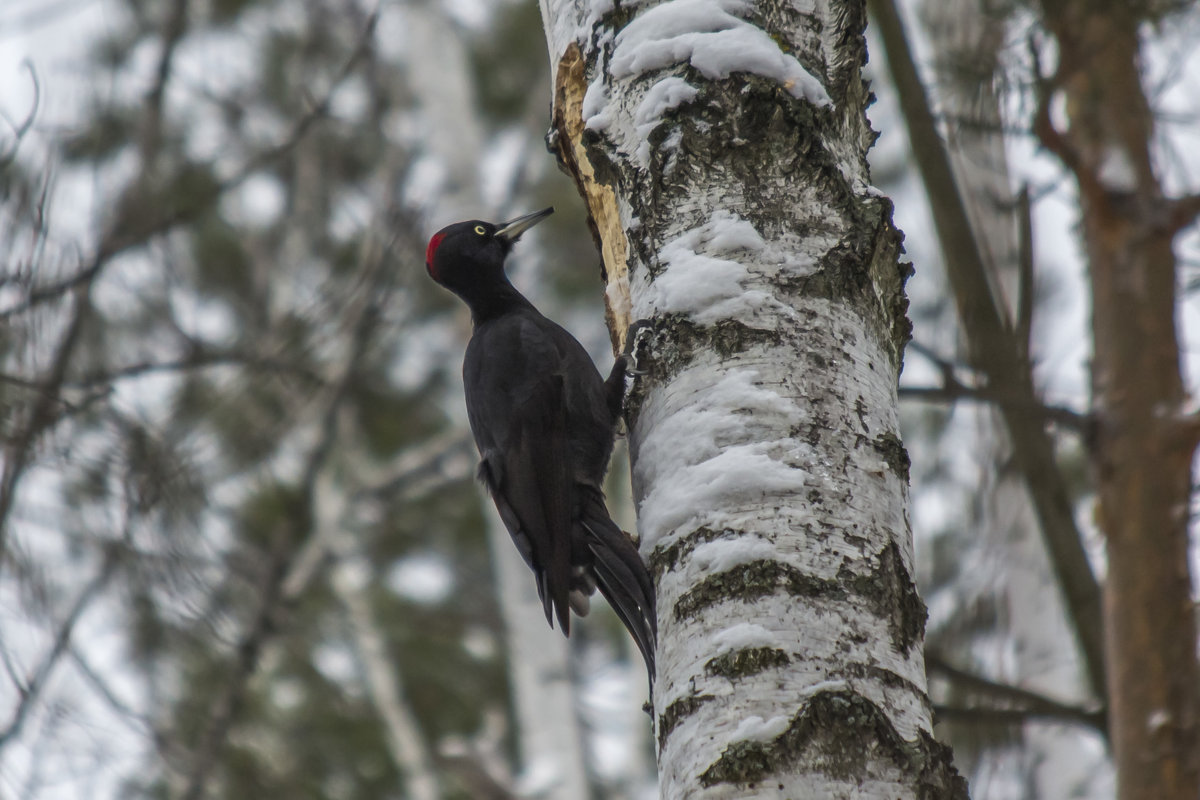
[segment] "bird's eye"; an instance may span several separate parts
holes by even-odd
[[[486,234],[485,228],[481,225],[474,226],[474,232],[478,235],[482,236]]]

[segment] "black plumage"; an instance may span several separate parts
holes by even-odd
[[[580,343],[567,331],[544,316],[511,285],[503,269],[505,259],[519,235],[552,212],[548,209],[500,225],[479,221],[462,222],[444,228],[430,239],[425,262],[431,278],[463,299],[472,311],[474,330],[462,365],[468,417],[481,458],[479,471],[516,546],[532,570],[548,621],[569,635],[571,609],[586,614],[588,597],[597,586],[635,639],[653,679],[656,626],[653,583],[635,546],[608,515],[601,487],[612,449],[624,392],[625,356],[619,358],[605,381]]]

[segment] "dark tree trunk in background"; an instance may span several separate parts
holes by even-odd
[[[1200,790],[1200,674],[1197,667],[1196,619],[1188,557],[1192,461],[1196,440],[1196,421],[1184,418],[1184,395],[1175,311],[1177,267],[1172,245],[1181,225],[1192,221],[1194,201],[1167,200],[1151,154],[1155,122],[1141,82],[1139,29],[1145,10],[1123,4],[1071,1],[1043,3],[1045,22],[1059,47],[1059,69],[1045,88],[1036,129],[1043,143],[1060,157],[1077,179],[1081,205],[1082,229],[1092,288],[1093,385],[1096,426],[1093,456],[1099,499],[1097,519],[1106,539],[1105,623],[1110,725],[1121,800],[1194,800]],[[1056,130],[1050,116],[1051,97],[1060,90],[1065,95],[1068,120],[1065,130]]]

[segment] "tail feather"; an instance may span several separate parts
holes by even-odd
[[[631,589],[636,583],[627,567],[604,544],[592,545],[596,557],[595,568],[600,578],[599,585],[600,590],[635,641],[645,661],[648,673],[652,681],[655,673],[656,628],[650,621],[644,600],[639,599]]]
[[[597,493],[597,497],[587,504],[581,522],[588,534],[587,545],[594,557],[594,567],[598,580],[598,587],[635,641],[645,661],[652,682],[655,674],[656,622],[655,595],[653,583],[637,549],[623,531],[609,518],[601,496]]]

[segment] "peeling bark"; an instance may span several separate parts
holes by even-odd
[[[966,786],[952,768],[948,750],[933,741],[921,648],[925,611],[913,585],[912,542],[907,516],[907,458],[897,432],[896,381],[908,328],[899,232],[892,226],[890,202],[870,186],[864,154],[875,138],[863,113],[869,95],[861,79],[865,10],[861,2],[795,3],[740,0],[682,0],[633,6],[542,0],[556,82],[553,145],[588,205],[604,261],[609,319],[615,343],[623,340],[629,320],[648,319],[633,348],[642,374],[629,394],[627,412],[642,551],[651,564],[658,591],[660,645],[653,701],[662,797],[966,797]]]
[[[584,141],[583,101],[588,88],[585,77],[585,64],[578,44],[572,41],[558,63],[555,80],[553,132],[559,157],[566,172],[573,177],[588,209],[588,224],[602,258],[603,279],[607,288],[605,298],[606,322],[613,340],[614,351],[618,351],[630,322],[629,315],[630,302],[625,237],[616,193],[611,186],[598,180]]]

